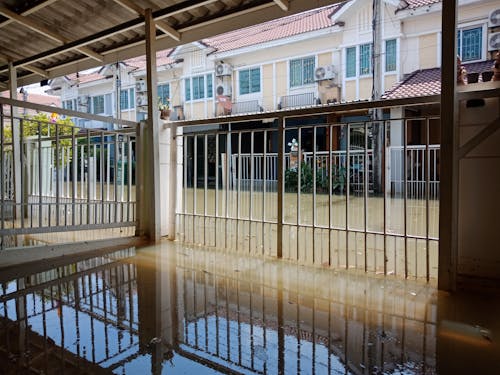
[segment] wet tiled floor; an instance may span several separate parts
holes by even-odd
[[[0,270],[0,373],[13,374],[21,373],[70,374],[76,373],[155,374],[192,374],[215,373],[261,374],[496,374],[500,366],[500,303],[498,295],[451,295],[437,292],[435,288],[424,283],[364,274],[353,270],[342,271],[297,265],[287,262],[186,246],[166,242],[156,246],[122,249],[91,258],[81,257]]]

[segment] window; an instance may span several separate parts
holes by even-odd
[[[357,76],[356,75],[356,47],[351,47],[346,49],[346,77],[348,78]]]
[[[260,68],[254,68],[250,69],[239,70],[239,94],[241,95],[253,93],[260,92]]]
[[[120,110],[134,109],[135,107],[135,100],[134,89],[132,88],[128,88],[130,89],[125,89],[120,91]]]
[[[397,57],[396,48],[397,44],[395,39],[391,39],[393,40],[387,40],[385,44],[385,71],[387,72],[391,72],[396,71],[396,61]]]
[[[188,101],[192,100],[196,100],[213,97],[213,79],[212,74],[203,75],[197,76],[190,78],[186,78],[184,82],[185,84],[185,100]]]
[[[314,75],[315,61],[314,57],[310,57],[306,58],[300,59],[295,59],[290,61],[290,87],[295,87],[304,85],[309,84],[314,82]]]
[[[371,44],[365,44],[360,46],[359,51],[359,59],[360,75],[366,75],[371,73],[372,69],[372,55],[371,51],[372,47]]]
[[[457,44],[458,54],[461,58],[462,61],[466,61],[479,60],[482,58],[482,26],[473,28],[458,30],[457,35]]]
[[[65,109],[72,110],[76,110],[76,104],[74,98],[73,100],[69,99],[71,100],[66,100],[62,102],[63,106],[61,106]]]
[[[162,103],[165,104],[170,100],[170,88],[169,84],[162,84],[157,86],[159,87],[157,88],[158,92],[158,96],[159,100],[161,100]]]
[[[104,95],[98,95],[100,96],[96,96],[92,97],[92,113],[97,114],[102,114],[105,112],[104,107]]]

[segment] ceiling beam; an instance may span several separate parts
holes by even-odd
[[[162,20],[156,20],[155,23],[155,27],[163,32],[169,36],[173,39],[179,42],[181,38],[181,34],[167,23],[166,21]],[[141,16],[145,16],[145,10],[132,1],[130,0],[113,0],[117,3],[126,9]]]
[[[289,7],[289,1],[287,0],[274,0],[275,3],[284,11],[288,11]]]
[[[58,0],[46,0],[24,11],[19,15],[23,16],[27,16],[56,2]],[[0,28],[6,26],[11,23],[15,21],[9,17],[8,19],[2,22],[0,22]]]
[[[49,78],[49,73],[46,71],[42,69],[30,65],[26,65],[21,68],[28,70],[41,76],[45,78]]]
[[[24,26],[52,40],[59,44],[65,44],[69,42],[69,40],[58,33],[56,29],[52,30],[48,28],[40,23],[32,19],[25,16],[20,15],[0,5],[0,14],[14,21],[19,23]],[[76,48],[77,51],[90,57],[100,62],[104,62],[104,57],[96,52],[87,47]]]

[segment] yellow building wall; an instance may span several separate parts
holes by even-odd
[[[356,100],[356,81],[346,81],[345,84],[345,98],[347,101]]]
[[[392,74],[390,75],[386,75],[384,78],[384,91],[385,91],[391,88],[397,81],[397,76],[396,74]]]
[[[434,68],[437,64],[437,34],[433,34],[425,35],[419,37],[419,65],[420,69]]]
[[[372,93],[372,79],[370,78],[363,78],[359,80],[359,98],[360,100],[365,99],[371,99]]]
[[[180,81],[174,81],[170,82],[170,87],[171,105],[173,106],[180,105],[182,102],[182,95],[180,85]]]
[[[262,91],[262,98],[263,102],[262,104],[265,110],[270,110],[274,109],[274,105],[275,105],[274,101],[273,92],[273,64],[267,64],[262,66],[262,78],[263,82]]]
[[[332,63],[332,54],[330,53],[321,53],[323,54],[318,54],[318,66],[322,66],[331,65]]]
[[[205,116],[205,103],[203,102],[194,102],[196,103],[189,104],[187,105],[191,107],[191,118],[194,119],[204,118]]]
[[[284,62],[280,62],[276,63],[276,72],[275,76],[276,82],[276,91],[277,101],[279,101],[280,96],[281,96],[287,95],[287,62],[283,61]]]

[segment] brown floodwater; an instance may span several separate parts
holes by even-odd
[[[156,246],[105,251],[98,256],[70,258],[0,270],[0,374],[161,374],[203,374],[208,373],[267,374],[500,374],[500,299],[495,291],[485,294],[439,294],[434,287],[424,283],[361,273],[355,270],[339,271],[258,257],[247,257],[243,255],[164,242]]]

